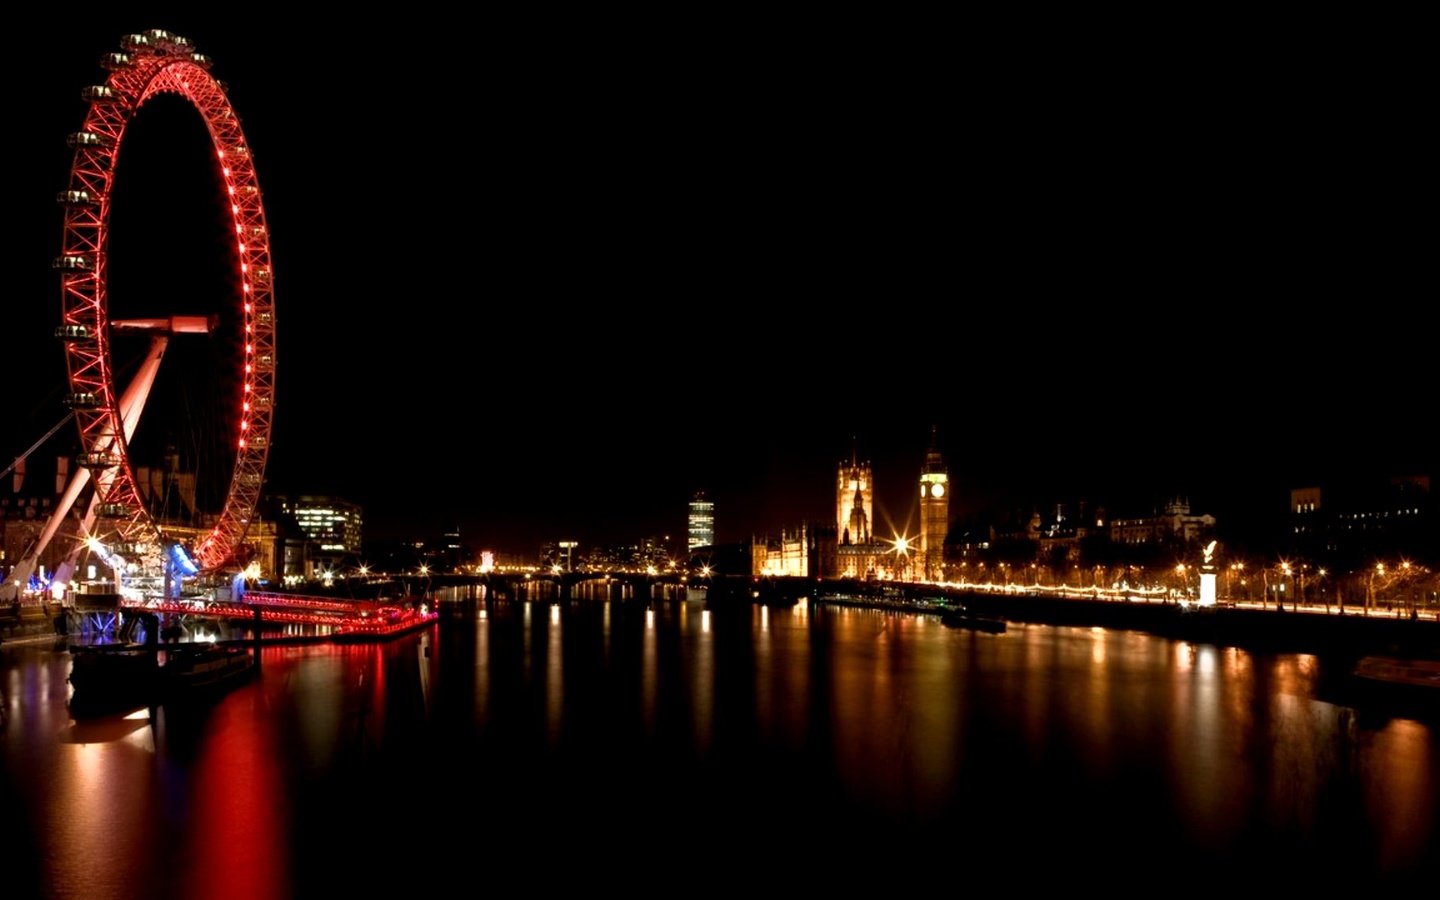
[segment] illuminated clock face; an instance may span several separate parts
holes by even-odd
[[[945,492],[945,488],[943,484],[934,484],[931,488],[931,493],[933,497],[943,497]]]

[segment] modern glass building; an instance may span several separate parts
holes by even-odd
[[[693,551],[698,547],[713,546],[715,540],[714,517],[714,503],[706,498],[705,493],[701,491],[696,493],[689,504],[687,549]]]

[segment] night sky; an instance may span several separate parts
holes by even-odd
[[[1079,499],[1143,509],[1176,492],[1230,520],[1283,509],[1289,486],[1355,474],[1434,473],[1435,312],[1432,180],[1419,178],[1423,143],[1403,93],[1378,90],[1404,73],[1336,74],[1258,45],[1208,49],[1101,47],[980,22],[952,35],[910,23],[904,30],[546,19],[464,30],[449,22],[345,21],[326,28],[203,22],[191,14],[153,21],[103,17],[36,31],[49,50],[7,55],[8,273],[0,456],[13,457],[62,415],[63,354],[50,335],[58,319],[59,207],[71,156],[63,141],[84,119],[78,89],[103,77],[95,60],[125,33],[159,26],[187,36],[214,60],[245,125],[265,194],[276,269],[279,395],[269,478],[272,490],[339,494],[365,504],[368,537],[425,536],[457,522],[469,543],[529,553],[544,539],[622,540],[681,531],[689,492],[706,487],[716,501],[720,540],[832,515],[834,466],[857,436],[862,456],[875,460],[881,515],[903,529],[932,424],[959,488],[952,509],[960,515]],[[155,271],[151,298],[224,291],[223,217],[207,210],[203,126],[182,107],[147,110],[121,179],[147,146],[155,203],[131,202],[131,271]]]

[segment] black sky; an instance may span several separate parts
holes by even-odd
[[[1177,492],[1231,517],[1282,506],[1290,484],[1353,474],[1434,471],[1435,297],[1431,178],[1399,61],[1354,68],[1262,43],[1080,42],[1021,23],[905,25],[543,20],[466,30],[453,22],[350,19],[320,27],[204,21],[191,14],[151,21],[106,17],[54,26],[48,52],[7,55],[10,240],[3,251],[13,294],[6,305],[3,455],[20,451],[59,417],[63,359],[50,337],[60,304],[48,261],[58,252],[66,135],[84,118],[78,90],[102,77],[95,60],[126,32],[161,26],[186,35],[215,60],[254,148],[270,224],[277,279],[279,395],[270,478],[274,490],[341,493],[366,505],[370,536],[398,536],[458,522],[474,543],[525,551],[544,538],[618,539],[680,531],[688,492],[702,486],[716,497],[721,540],[832,513],[834,465],[855,437],[876,466],[883,510],[902,523],[932,424],[937,426],[963,513],[1085,497],[1140,505]],[[224,265],[193,250],[220,221],[183,203],[206,192],[204,172],[158,163],[157,202],[131,214],[183,257],[155,267],[171,291],[210,291]],[[203,145],[198,118],[156,108],[149,147]]]

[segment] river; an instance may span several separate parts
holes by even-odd
[[[1003,636],[951,629],[926,616],[825,607],[707,609],[695,601],[562,604],[491,601],[474,621],[452,621],[381,646],[267,646],[259,676],[200,711],[153,710],[74,723],[67,713],[69,655],[35,643],[1,647],[0,799],[11,837],[0,882],[12,897],[274,897],[380,893],[591,890],[661,893],[701,890],[911,889],[996,875],[1012,887],[1097,885],[1115,893],[1187,890],[1211,878],[1224,887],[1433,878],[1440,868],[1440,742],[1436,722],[1350,705],[1321,659],[1172,641],[1135,632],[1013,624]]]

